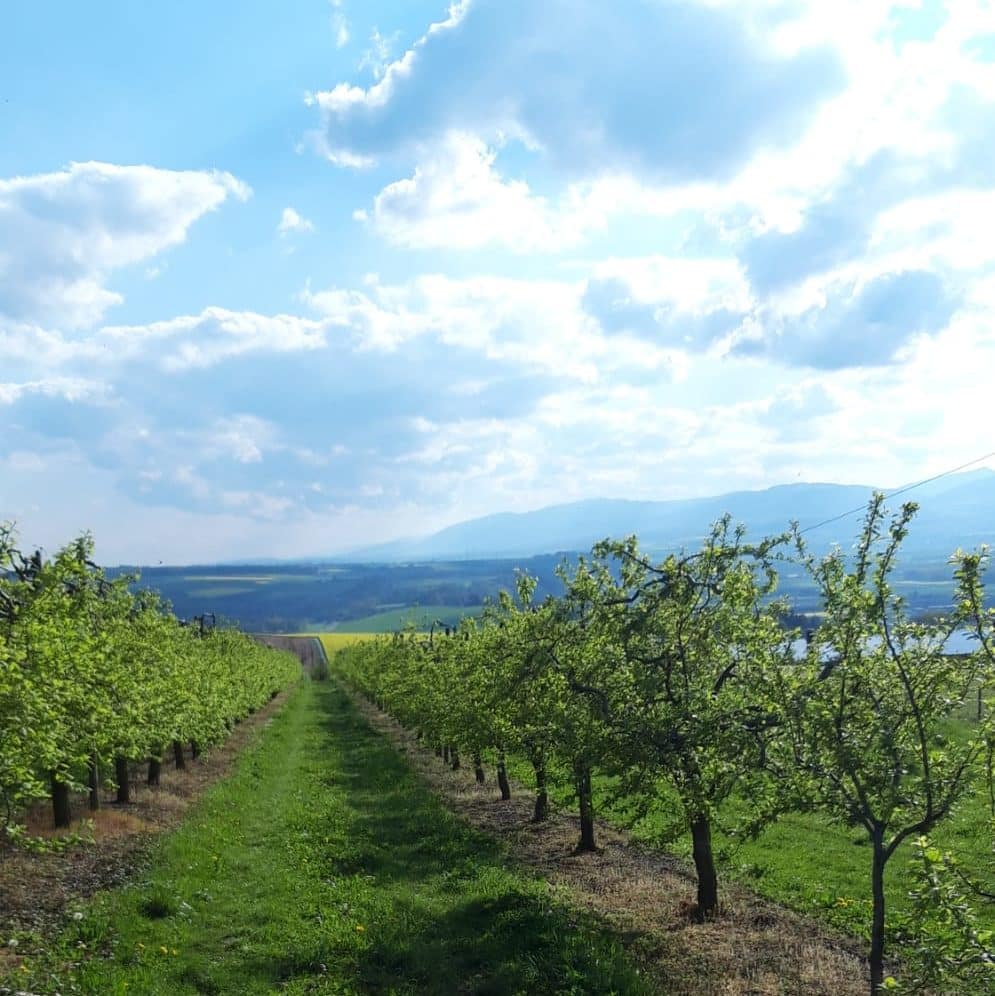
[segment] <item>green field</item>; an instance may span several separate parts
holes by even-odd
[[[241,585],[262,584],[270,583],[275,580],[275,575],[247,575],[231,574],[227,575],[217,574],[189,574],[184,576],[185,580],[196,583],[205,582],[237,582]],[[282,575],[281,580],[291,581],[295,578],[290,575]]]
[[[26,957],[11,981],[17,991],[79,993],[94,996],[196,996],[200,994],[438,994],[649,993],[616,938],[583,912],[563,906],[544,884],[512,869],[500,845],[463,825],[420,785],[394,749],[368,727],[336,684],[304,682],[240,761],[235,775],[214,787],[189,814],[182,828],[158,842],[143,880],[78,907],[66,933],[53,944],[27,936],[15,938]]]
[[[434,621],[446,626],[456,626],[463,617],[478,615],[482,610],[482,606],[466,606],[432,605],[423,607],[413,606],[398,607],[339,624],[335,628],[336,633],[384,633],[402,630],[412,623],[417,630],[428,630]]]

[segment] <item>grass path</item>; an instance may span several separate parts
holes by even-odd
[[[108,892],[77,911],[61,939],[45,953],[29,955],[15,972],[17,988],[32,993],[171,996],[180,994],[523,993],[634,993],[667,991],[656,986],[644,987],[617,940],[591,917],[558,903],[547,886],[510,867],[500,844],[460,823],[423,787],[387,741],[373,732],[335,684],[302,683],[228,780],[218,784],[154,850],[146,878],[124,890]]]

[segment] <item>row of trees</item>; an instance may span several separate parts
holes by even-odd
[[[32,802],[51,797],[55,826],[69,826],[71,791],[89,791],[91,809],[99,806],[100,790],[111,774],[121,802],[129,798],[129,763],[147,760],[149,784],[158,784],[161,762],[167,750],[181,766],[185,743],[196,754],[202,746],[222,740],[232,725],[267,701],[299,674],[299,664],[291,655],[264,648],[237,631],[182,625],[152,591],[131,592],[132,577],[109,578],[93,563],[91,537],[83,536],[48,559],[18,553],[11,528],[1,527],[0,538],[0,828],[16,834],[20,816]]]
[[[909,503],[892,517],[876,495],[853,550],[813,557],[797,528],[754,544],[726,518],[716,522],[700,550],[652,561],[633,538],[599,543],[587,557],[561,569],[563,597],[534,600],[535,579],[521,574],[514,594],[503,592],[479,621],[466,620],[456,632],[424,638],[405,633],[340,651],[337,664],[360,689],[458,765],[469,756],[482,779],[481,758],[493,751],[503,796],[509,792],[504,766],[507,752],[528,758],[535,773],[535,821],[547,817],[549,778],[567,772],[578,801],[581,849],[595,848],[592,777],[612,775],[637,814],[672,799],[674,830],[689,834],[697,877],[697,910],[703,918],[716,912],[720,898],[711,833],[717,813],[732,795],[748,814],[744,828],[755,832],[788,809],[818,811],[866,833],[871,855],[870,986],[873,994],[884,984],[885,868],[904,840],[922,838],[948,817],[956,803],[973,790],[992,754],[995,726],[987,716],[971,730],[952,733],[951,719],[968,697],[995,677],[995,618],[985,604],[983,586],[988,552],[958,553],[951,559],[958,597],[948,616],[927,622],[911,620],[888,580],[916,507]],[[821,593],[824,616],[800,655],[797,634],[780,625],[788,606],[775,598],[778,566],[808,573]],[[943,647],[954,631],[968,628],[977,636],[977,651],[954,658]],[[993,966],[982,944],[971,970]]]

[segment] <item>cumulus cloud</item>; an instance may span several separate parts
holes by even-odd
[[[619,169],[671,180],[731,175],[757,148],[789,140],[817,104],[842,85],[842,73],[832,52],[814,47],[790,55],[775,52],[731,10],[681,0],[639,1],[621,16],[617,9],[594,0],[554,0],[540,5],[523,0],[464,0],[399,58],[368,89],[344,82],[314,97],[324,114],[329,154],[342,163],[366,163],[406,147],[429,144],[453,130],[477,134],[489,142],[512,136],[537,149],[561,171],[575,176]]]
[[[102,399],[108,394],[107,387],[100,382],[79,377],[65,376],[54,376],[37,380],[18,383],[0,383],[0,404],[12,405],[23,398],[34,395],[50,398],[59,398],[70,402]]]
[[[432,273],[398,285],[376,285],[365,292],[335,288],[308,294],[307,302],[331,322],[348,328],[359,348],[392,351],[420,337],[430,337],[444,345],[475,351],[483,362],[506,362],[566,378],[593,381],[613,370],[636,369],[670,377],[675,359],[667,349],[637,338],[607,340],[598,323],[583,307],[583,284],[579,281],[500,278],[486,275],[459,279]]]
[[[598,264],[593,275],[585,283],[582,306],[599,324],[602,330],[609,334],[628,333],[662,345],[697,351],[704,350],[733,332],[749,314],[754,302],[740,265],[733,259],[684,258],[655,256],[635,259],[614,259]]]
[[[311,221],[303,217],[293,208],[288,206],[283,209],[277,228],[277,232],[281,238],[285,238],[294,233],[305,233],[314,231],[314,226]]]
[[[90,162],[73,164],[59,172],[0,180],[0,315],[17,321],[84,329],[97,323],[109,308],[121,301],[121,296],[106,285],[114,270],[145,261],[185,240],[190,225],[231,197],[246,199],[250,188],[227,172],[181,171]]]
[[[324,345],[327,323],[288,314],[268,315],[210,307],[197,315],[185,316],[139,326],[111,326],[101,329],[92,344],[102,348],[114,358],[154,357],[166,371],[181,371],[189,368],[211,366],[227,358],[252,353],[277,353],[319,349]]]
[[[356,213],[360,220],[369,220],[379,234],[395,245],[416,248],[478,249],[487,246],[497,246],[516,252],[559,250],[579,243],[586,231],[603,223],[603,215],[571,195],[554,204],[533,193],[525,180],[504,178],[495,167],[496,151],[474,135],[456,132],[446,135],[415,170],[412,177],[389,184],[375,198],[371,217],[364,210]]]
[[[960,303],[937,275],[927,271],[907,271],[880,275],[859,286],[833,287],[827,299],[796,314],[788,315],[770,315],[734,346],[734,351],[742,355],[767,358],[779,363],[830,370],[852,367],[871,367],[892,363],[900,351],[920,335],[933,335],[946,328]]]
[[[826,196],[809,206],[793,230],[770,230],[749,241],[742,254],[752,284],[762,293],[775,292],[798,282],[811,275],[829,272],[864,253],[877,215],[909,195],[924,179],[929,170],[925,164],[900,159],[891,152],[878,154],[866,163],[850,168]]]

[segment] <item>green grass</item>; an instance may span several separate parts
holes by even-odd
[[[45,953],[28,956],[25,971],[15,972],[17,988],[34,992],[161,996],[205,994],[390,994],[647,993],[616,939],[588,916],[560,905],[545,885],[514,870],[499,844],[459,823],[416,780],[400,756],[362,720],[335,683],[302,683],[227,780],[214,787],[188,816],[183,826],[156,845],[145,880],[124,890],[107,893],[79,910],[63,937]]]

